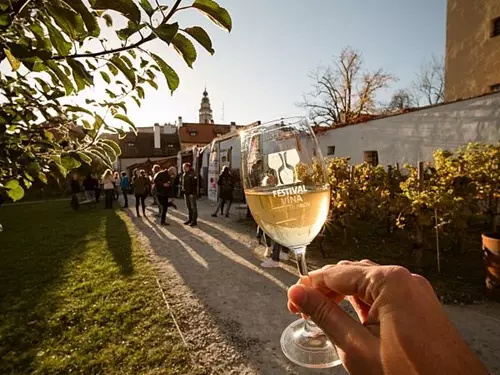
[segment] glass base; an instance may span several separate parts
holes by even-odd
[[[313,323],[303,319],[299,319],[288,326],[284,331],[281,337],[281,344],[282,350],[286,357],[297,365],[308,368],[330,368],[341,364],[336,348],[319,327]]]

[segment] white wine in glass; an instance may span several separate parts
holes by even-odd
[[[325,165],[314,133],[305,118],[290,118],[271,122],[250,128],[241,133],[242,155],[242,174],[246,200],[252,214],[257,223],[271,239],[293,251],[296,257],[300,275],[307,276],[307,267],[305,259],[306,248],[321,230],[328,216],[330,200],[330,188],[327,182]],[[281,337],[281,345],[284,353],[290,360],[299,365],[311,368],[326,368],[341,364],[335,347],[320,328],[310,320],[300,319],[286,328]]]

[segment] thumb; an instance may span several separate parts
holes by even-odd
[[[310,317],[325,333],[334,343],[337,346],[346,352],[360,341],[368,340],[373,336],[362,325],[341,309],[333,299],[326,296],[317,290],[304,285],[299,284],[291,287],[288,292],[288,297],[291,303],[304,314]]]

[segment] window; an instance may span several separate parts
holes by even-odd
[[[492,21],[492,30],[491,37],[493,37],[500,36],[500,16]]]
[[[196,136],[197,134],[198,133],[193,131],[191,132],[190,133],[191,136]]]
[[[378,156],[378,152],[376,151],[364,151],[364,162],[365,162],[374,166],[377,166],[379,163]]]
[[[493,92],[500,92],[500,84],[497,84],[490,86],[490,90]]]
[[[129,146],[127,147],[135,147],[135,143],[131,141],[130,142],[129,141],[127,145]]]
[[[172,148],[175,146],[172,144],[167,144],[167,148]]]
[[[335,146],[328,146],[327,149],[327,155],[331,155],[330,156],[335,154]]]

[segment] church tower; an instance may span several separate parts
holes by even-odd
[[[201,102],[201,106],[199,112],[199,123],[203,124],[204,123],[209,124],[207,123],[211,123],[213,119],[211,105],[210,106],[210,101],[208,97],[208,93],[205,88]]]

